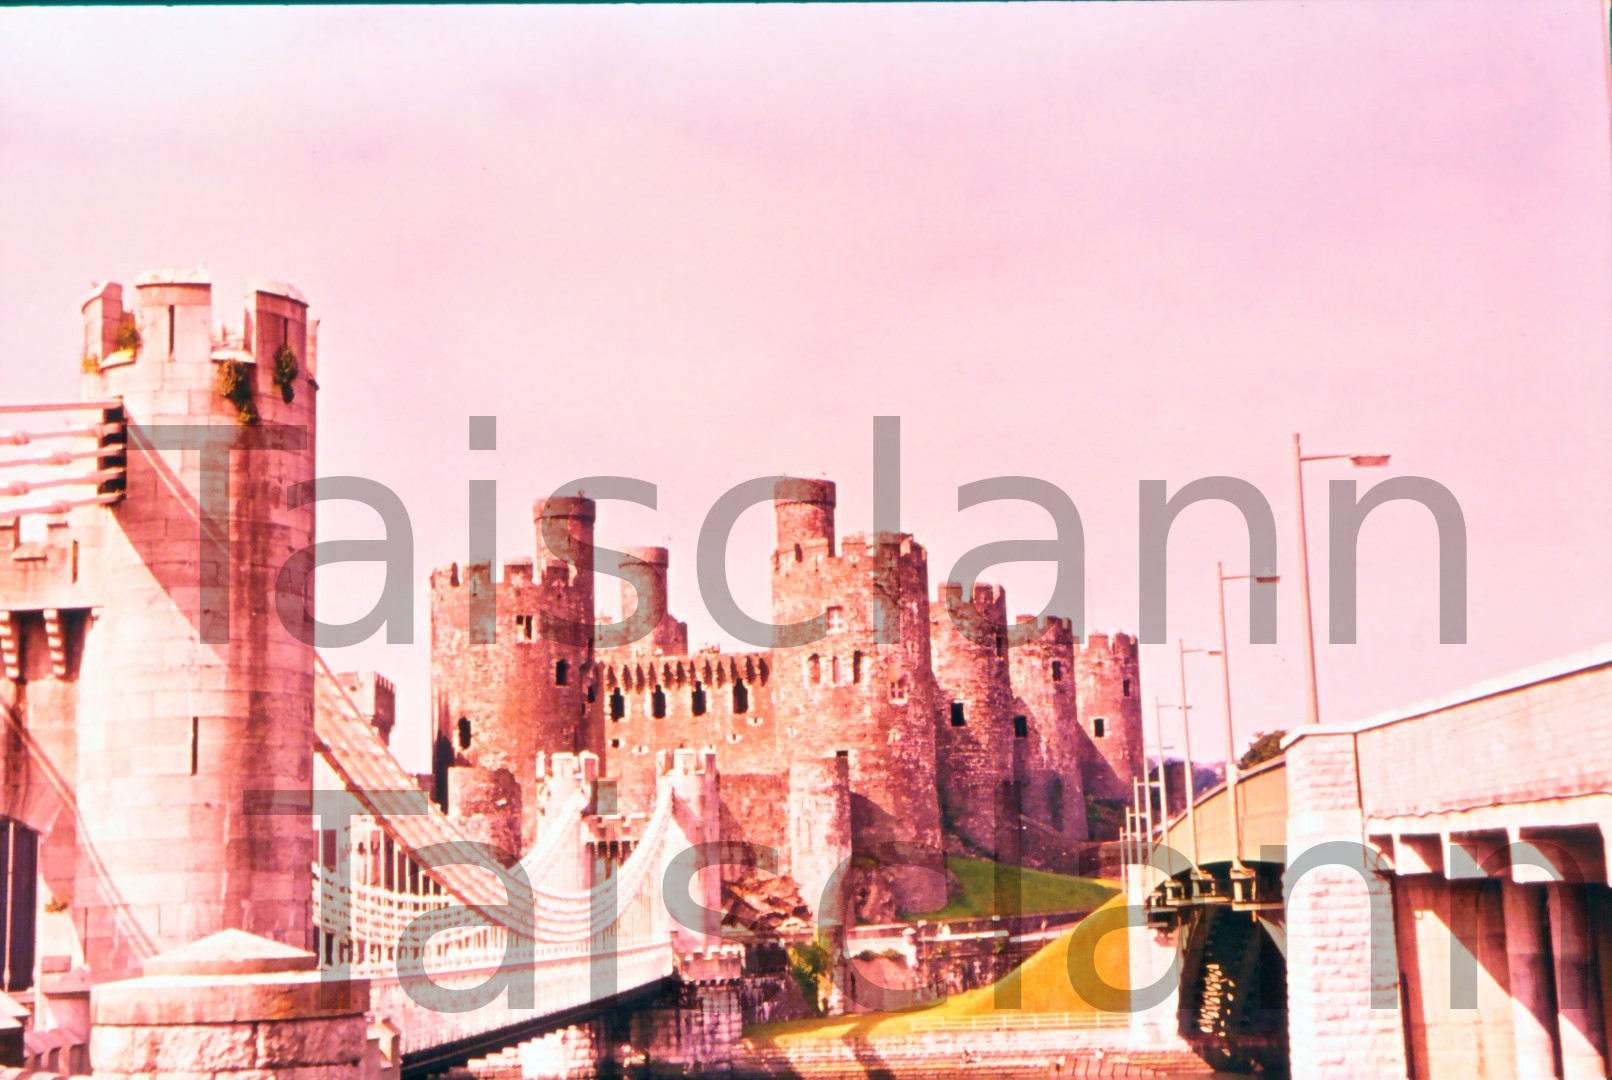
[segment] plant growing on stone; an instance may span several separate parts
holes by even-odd
[[[833,950],[826,936],[819,935],[816,939],[787,947],[789,973],[799,988],[814,1016],[824,1016],[826,1009],[827,990],[830,986],[833,963]]]
[[[115,351],[130,351],[138,353],[143,343],[140,333],[134,322],[130,321],[124,323],[119,327],[114,340]]]
[[[238,420],[243,426],[258,422],[258,413],[255,405],[252,378],[252,365],[239,360],[227,360],[218,364],[215,376],[215,388],[221,396],[235,406]]]
[[[300,370],[299,358],[288,343],[282,343],[274,357],[273,382],[280,390],[284,402],[290,404],[295,396],[293,383]]]

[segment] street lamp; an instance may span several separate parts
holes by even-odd
[[[1226,777],[1225,785],[1231,823],[1233,872],[1240,873],[1245,871],[1241,858],[1241,828],[1236,802],[1236,787],[1239,773],[1232,717],[1232,701],[1229,677],[1229,662],[1224,593],[1224,584],[1231,581],[1251,579],[1257,584],[1272,584],[1280,580],[1277,575],[1246,574],[1236,575],[1225,575],[1222,563],[1217,562],[1216,569],[1223,683],[1225,727],[1227,744]]]
[[[1189,857],[1195,872],[1198,865],[1198,835],[1195,820],[1195,806],[1196,798],[1194,770],[1190,739],[1190,704],[1187,691],[1185,658],[1189,654],[1197,653],[1213,656],[1221,655],[1220,650],[1196,648],[1187,649],[1182,640],[1178,638],[1180,691],[1180,703],[1176,706],[1181,712],[1183,727],[1183,753],[1185,760],[1185,787],[1187,824],[1189,844]]]
[[[1162,706],[1157,695],[1154,699],[1155,712],[1154,721],[1154,732],[1159,758],[1158,772],[1159,798],[1159,831],[1161,843],[1165,841],[1169,822],[1167,798],[1167,780],[1165,766],[1165,746],[1162,733]]]
[[[1295,433],[1293,437],[1295,479],[1297,498],[1298,533],[1300,550],[1301,605],[1306,656],[1307,722],[1312,725],[1319,724],[1318,687],[1307,548],[1306,518],[1304,505],[1302,465],[1307,462],[1347,459],[1356,467],[1385,467],[1389,462],[1389,454],[1347,454],[1303,455],[1299,434]]]

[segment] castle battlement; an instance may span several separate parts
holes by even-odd
[[[713,775],[717,773],[717,752],[710,747],[696,749],[684,748],[659,751],[656,755],[656,772],[658,776],[682,777]]]

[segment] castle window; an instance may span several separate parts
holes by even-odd
[[[1105,718],[1101,717],[1096,717],[1093,721],[1093,733],[1094,737],[1099,738],[1105,737]]]
[[[796,543],[793,548],[795,561],[798,563],[803,561],[803,551],[802,546],[798,543]]]
[[[954,727],[961,727],[965,726],[965,706],[964,702],[958,701],[953,701],[950,706],[950,724]]]
[[[175,327],[175,305],[168,305],[168,348],[169,358],[172,359],[175,351],[176,338]]]
[[[701,683],[696,682],[692,693],[691,706],[692,715],[700,716],[705,714],[707,705],[706,698],[706,692]]]
[[[998,657],[1005,656],[1007,651],[1007,639],[1004,633],[998,632],[995,636],[995,652]]]
[[[818,685],[821,681],[821,662],[818,654],[811,654],[808,658],[806,663],[807,669],[807,676],[810,682]]]
[[[653,717],[658,719],[666,717],[667,700],[665,691],[663,687],[657,686],[654,690],[651,698],[652,712]]]
[[[568,672],[569,666],[567,660],[561,659],[556,661],[555,670],[555,686],[566,686],[568,682]]]
[[[587,688],[586,697],[587,702],[591,704],[596,701],[597,693],[597,685],[590,683]]]
[[[850,755],[850,751],[847,749],[836,750],[836,758],[841,759],[849,759]]]
[[[620,687],[612,690],[609,701],[610,716],[613,721],[619,721],[623,719],[625,714],[625,699]]]
[[[610,741],[611,748],[618,749],[621,747],[621,740],[618,738],[612,738]]]
[[[846,628],[844,609],[838,606],[831,606],[826,609],[827,628],[830,633],[836,633],[843,632]]]
[[[748,690],[743,680],[736,680],[733,685],[733,713],[740,714],[747,712],[749,707]]]
[[[840,661],[837,655],[831,658],[831,684],[838,685],[842,682]]]
[[[1051,662],[1051,680],[1054,682],[1060,682],[1063,674],[1062,662],[1055,660]]]
[[[855,651],[852,657],[852,683],[860,683],[862,680],[862,676],[863,654],[859,651]]]
[[[1132,684],[1130,679],[1123,679],[1123,688],[1122,692],[1124,697],[1130,697]]]
[[[730,732],[726,736],[726,740],[730,743],[737,743],[741,740],[742,736],[740,733]]]
[[[1026,738],[1028,735],[1028,724],[1027,717],[1023,715],[1017,715],[1013,717],[1014,736],[1017,738]]]
[[[472,741],[471,724],[467,717],[459,717],[457,724],[458,743],[461,750],[468,750]]]
[[[535,620],[533,614],[515,615],[515,622],[522,639],[529,642],[534,640],[535,630]]]
[[[894,704],[904,704],[908,703],[909,690],[907,678],[903,676],[892,684],[889,701]]]
[[[198,775],[199,757],[199,717],[192,717],[190,737],[190,774],[193,778]]]

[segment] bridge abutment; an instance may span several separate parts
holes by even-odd
[[[1345,1080],[1367,1074],[1387,1080],[1406,1076],[1390,886],[1368,857],[1357,777],[1357,756],[1352,733],[1314,732],[1292,743],[1286,753],[1289,818],[1287,876],[1289,1045],[1292,1074],[1316,1080]]]
[[[318,1077],[322,1080],[361,1080],[368,1041],[369,984],[362,980],[327,980],[317,969],[315,955],[238,931],[225,931],[145,961],[140,977],[98,985],[92,991],[91,1061],[98,1079],[189,1080],[201,1074],[220,1080],[259,1080],[268,1073],[285,1078]]]

